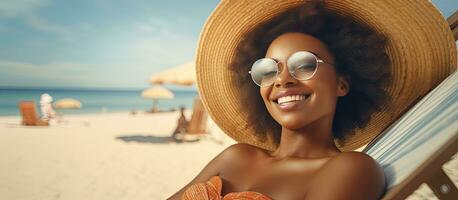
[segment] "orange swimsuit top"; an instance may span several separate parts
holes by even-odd
[[[227,194],[223,197],[221,196],[222,186],[222,179],[218,176],[214,176],[204,183],[199,183],[189,186],[184,193],[181,200],[234,200],[238,199],[255,200],[273,200],[267,196],[257,192],[252,191],[236,192],[232,192]]]

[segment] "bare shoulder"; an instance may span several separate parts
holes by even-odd
[[[205,171],[212,171],[214,175],[218,175],[228,167],[235,166],[252,161],[256,156],[263,152],[261,149],[252,145],[243,143],[238,143],[229,146],[221,152],[212,160],[210,162],[204,170]]]
[[[335,174],[337,175],[343,173],[347,174],[353,178],[354,182],[358,181],[379,182],[384,184],[384,174],[383,170],[379,165],[373,158],[366,154],[361,152],[352,151],[350,152],[344,152],[340,154],[329,160],[329,161],[324,167],[324,173]]]
[[[248,155],[249,156],[256,154],[259,154],[264,152],[264,150],[252,145],[244,143],[236,143],[238,144],[234,144],[226,148],[225,151],[228,156],[238,156],[236,157],[242,156],[244,157]]]
[[[352,151],[354,152],[344,152],[330,159],[318,173],[308,196],[311,199],[339,199],[336,197],[346,197],[346,199],[378,199],[383,195],[385,188],[385,178],[383,170],[373,158],[366,154]],[[328,192],[324,193],[322,188],[327,188]]]
[[[238,143],[232,145],[228,147],[223,151],[221,156],[224,157],[224,161],[230,163],[234,164],[234,162],[242,163],[247,162],[252,162],[254,158],[255,159],[261,157],[259,156],[266,155],[266,151],[260,148],[249,144],[242,143]]]
[[[225,149],[212,159],[201,171],[196,177],[180,190],[170,197],[169,196],[168,200],[176,200],[181,199],[181,197],[188,187],[194,184],[204,182],[210,179],[211,177],[219,175],[223,172],[246,167],[250,163],[249,159],[255,155],[260,153],[260,149],[254,146],[247,144],[238,143],[230,146]]]
[[[366,154],[361,152],[351,151],[349,152],[343,152],[329,160],[329,161],[326,165],[330,168],[343,168],[348,170],[355,169],[369,169],[376,170],[381,169],[378,164],[373,158]]]

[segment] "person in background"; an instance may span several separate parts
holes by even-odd
[[[183,106],[181,106],[180,109],[180,116],[177,123],[177,126],[174,132],[173,131],[172,137],[175,141],[179,141],[179,139],[177,137],[178,134],[184,134],[186,131],[187,125],[188,127],[189,122],[186,118],[184,114],[185,107]],[[180,138],[182,138],[181,141],[182,142],[183,137]]]
[[[52,96],[46,93],[45,93],[43,94],[42,94],[40,99],[40,103],[41,119],[44,121],[49,123],[49,122],[51,119],[56,117],[56,113],[53,108],[52,106],[52,102],[53,100]]]

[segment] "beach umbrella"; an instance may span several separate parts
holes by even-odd
[[[172,84],[189,86],[195,84],[196,82],[195,67],[195,63],[196,62],[193,61],[186,63],[166,70],[155,74],[151,75],[149,82],[152,84]]]
[[[174,95],[171,91],[164,87],[156,85],[150,88],[146,89],[141,92],[141,96],[144,98],[154,99],[153,100],[153,105],[152,112],[158,111],[157,110],[157,100],[160,99],[173,99],[174,97]]]
[[[54,107],[57,109],[80,109],[82,107],[82,103],[79,101],[75,99],[71,98],[64,98],[59,100],[54,103]]]

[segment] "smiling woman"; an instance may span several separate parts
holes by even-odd
[[[372,113],[380,111],[383,104],[389,103],[389,97],[384,87],[390,82],[390,76],[389,59],[385,52],[386,39],[383,35],[375,33],[366,25],[357,22],[350,17],[346,17],[325,11],[321,4],[308,4],[304,6],[290,10],[259,26],[248,34],[239,45],[236,58],[230,66],[232,71],[240,77],[233,81],[240,86],[248,89],[244,92],[248,94],[258,90],[251,84],[247,84],[252,81],[244,72],[256,59],[264,57],[268,53],[281,53],[285,46],[290,48],[290,44],[285,44],[281,47],[267,49],[275,38],[284,33],[295,32],[313,35],[305,42],[306,48],[318,55],[323,56],[324,63],[316,63],[325,67],[331,64],[337,74],[348,84],[352,85],[348,95],[344,95],[336,102],[335,115],[332,128],[333,135],[343,143],[345,137],[354,133],[355,128],[363,128],[368,122]],[[242,98],[243,104],[252,106],[255,111],[249,113],[248,120],[252,123],[262,123],[266,126],[255,126],[255,133],[260,138],[267,138],[265,134],[273,132],[272,136],[277,144],[280,139],[279,131],[281,127],[268,113],[260,98],[253,98]]]
[[[385,191],[385,179],[383,171],[374,159],[363,153],[351,151],[369,142],[395,119],[415,98],[404,100],[399,95],[408,81],[416,81],[415,88],[410,88],[417,96],[433,86],[418,88],[422,83],[414,78],[406,79],[405,71],[413,72],[422,67],[430,69],[439,63],[432,63],[430,58],[418,56],[429,55],[430,51],[417,42],[420,38],[435,41],[440,34],[448,38],[443,32],[436,35],[420,31],[412,24],[426,24],[433,15],[441,24],[446,23],[427,0],[413,1],[389,0],[372,3],[362,0],[328,1],[267,0],[239,1],[222,1],[208,20],[202,33],[197,56],[197,79],[201,97],[206,108],[216,123],[230,136],[240,143],[230,146],[217,156],[187,185],[169,199],[349,199],[380,199]],[[440,44],[448,46],[444,39]]]

